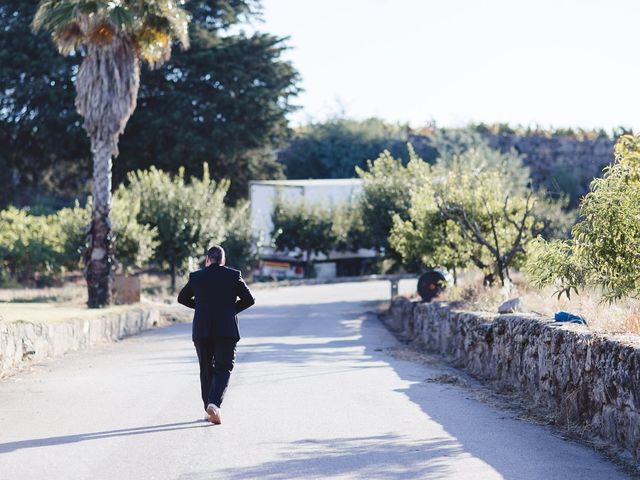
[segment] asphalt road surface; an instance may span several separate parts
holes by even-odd
[[[398,344],[372,313],[376,301],[388,299],[389,282],[281,288],[257,291],[257,305],[241,315],[242,340],[238,347],[238,360],[222,410],[222,426],[203,423],[195,352],[190,339],[190,324],[181,324],[154,331],[114,344],[66,356],[0,382],[0,479],[218,480],[223,479],[422,479],[607,480],[627,477],[591,449],[561,439],[546,428],[514,419],[515,413],[503,412],[477,400],[464,387],[426,381],[442,374],[442,367],[398,359],[393,353]]]

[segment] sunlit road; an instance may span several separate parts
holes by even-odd
[[[388,299],[389,282],[378,282],[261,290],[256,292],[257,306],[241,315],[242,340],[238,348],[238,361],[223,408],[223,425],[215,426],[203,422],[196,361],[188,324],[175,325],[93,350],[67,356],[0,382],[0,479],[107,479],[111,480],[188,479],[441,479],[596,480],[625,478],[616,468],[587,448],[560,439],[545,428],[513,419],[513,414],[496,410],[474,399],[461,387],[425,381],[441,374],[440,368],[396,359],[391,353],[397,342],[371,313],[377,300]]]

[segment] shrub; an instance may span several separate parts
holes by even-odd
[[[114,247],[114,254],[116,262],[124,272],[128,272],[135,267],[141,268],[147,265],[152,259],[159,244],[157,227],[144,224],[138,222],[141,208],[141,199],[121,185],[115,193],[113,200],[112,210]]]
[[[518,171],[509,171],[504,168],[504,163],[510,161],[509,157],[485,148],[474,148],[458,153],[452,152],[430,169],[424,169],[420,185],[412,191],[410,208],[406,219],[397,214],[393,218],[394,223],[390,238],[392,247],[398,251],[405,262],[418,262],[428,267],[440,266],[454,271],[474,265],[484,272],[486,281],[490,283],[499,278],[502,284],[509,276],[509,268],[518,265],[523,259],[526,245],[536,233],[536,223],[534,215],[535,197]]]
[[[121,185],[113,197],[111,216],[113,224],[112,228],[115,263],[115,268],[120,267],[123,272],[131,272],[133,267],[141,268],[145,267],[153,256],[157,243],[157,233],[155,228],[138,223],[137,218],[140,208],[140,201]],[[59,260],[61,266],[68,270],[76,270],[82,266],[82,258],[86,251],[86,234],[91,215],[90,197],[85,206],[81,207],[77,201],[74,207],[59,210],[52,218],[60,227],[61,250]]]
[[[0,212],[0,256],[2,260],[4,275],[9,274],[20,283],[46,281],[48,277],[60,271],[59,259],[61,248],[60,238],[58,225],[52,221],[52,216],[39,216],[29,215],[28,209],[18,209],[14,207],[10,207]]]
[[[333,227],[333,211],[316,204],[308,204],[303,202],[296,204],[285,204],[280,198],[276,203],[272,215],[273,230],[272,237],[276,248],[285,251],[294,251],[299,250],[299,257],[305,259],[307,265],[305,269],[305,276],[309,277],[312,273],[312,255],[322,253],[327,254],[335,247],[337,239]]]
[[[558,240],[550,242],[540,239],[534,244],[526,269],[533,284],[540,287],[556,284],[558,296],[565,294],[568,298],[571,292],[587,287],[600,287],[603,292],[603,299],[611,302],[626,297],[637,297],[640,290],[640,223],[637,212],[640,201],[640,137],[625,135],[618,140],[615,147],[615,163],[604,170],[604,177],[593,180],[589,192],[580,203],[579,211],[581,220],[574,226],[570,240]]]
[[[227,232],[222,245],[225,251],[229,265],[242,271],[245,276],[250,275],[257,264],[259,260],[260,239],[255,236],[252,230],[251,219],[249,213],[250,204],[245,202],[228,211],[227,228]]]
[[[390,256],[396,254],[389,243],[389,234],[393,225],[393,217],[397,215],[403,220],[408,220],[408,211],[411,205],[411,198],[412,190],[418,187],[423,180],[429,166],[415,154],[411,146],[409,146],[409,162],[405,167],[400,159],[395,158],[387,151],[383,152],[376,160],[367,162],[367,169],[356,168],[358,175],[363,181],[363,189],[359,206],[362,212],[362,222],[366,226],[362,247],[375,249]]]
[[[203,254],[211,244],[219,243],[224,239],[226,232],[226,209],[224,201],[229,185],[228,180],[217,183],[210,178],[207,164],[204,163],[202,179],[192,177],[189,182],[185,182],[184,169],[180,169],[178,175],[171,175],[154,167],[147,170],[139,170],[128,174],[129,189],[134,198],[139,199],[140,209],[137,215],[137,221],[157,230],[158,244],[154,256],[160,265],[164,265],[170,270],[172,291],[175,291],[176,275],[187,267],[189,258]]]

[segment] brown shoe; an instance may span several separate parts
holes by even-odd
[[[209,421],[214,424],[221,424],[220,409],[215,405],[211,403],[207,406],[206,410],[209,415]]]

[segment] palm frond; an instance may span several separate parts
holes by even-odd
[[[41,3],[32,22],[32,27],[36,30],[44,30],[52,33],[64,27],[76,19],[76,14],[77,2],[56,0],[46,0]]]
[[[42,0],[33,21],[33,29],[49,31],[62,54],[68,54],[83,44],[103,44],[111,42],[115,34],[129,35],[135,42],[141,57],[153,68],[162,64],[170,57],[172,44],[174,40],[180,43],[184,49],[189,47],[188,27],[191,19],[190,15],[182,6],[185,2],[181,0]]]
[[[113,8],[108,12],[108,16],[111,21],[119,28],[125,30],[129,30],[133,28],[135,24],[136,17],[133,13],[122,6],[118,5]]]

